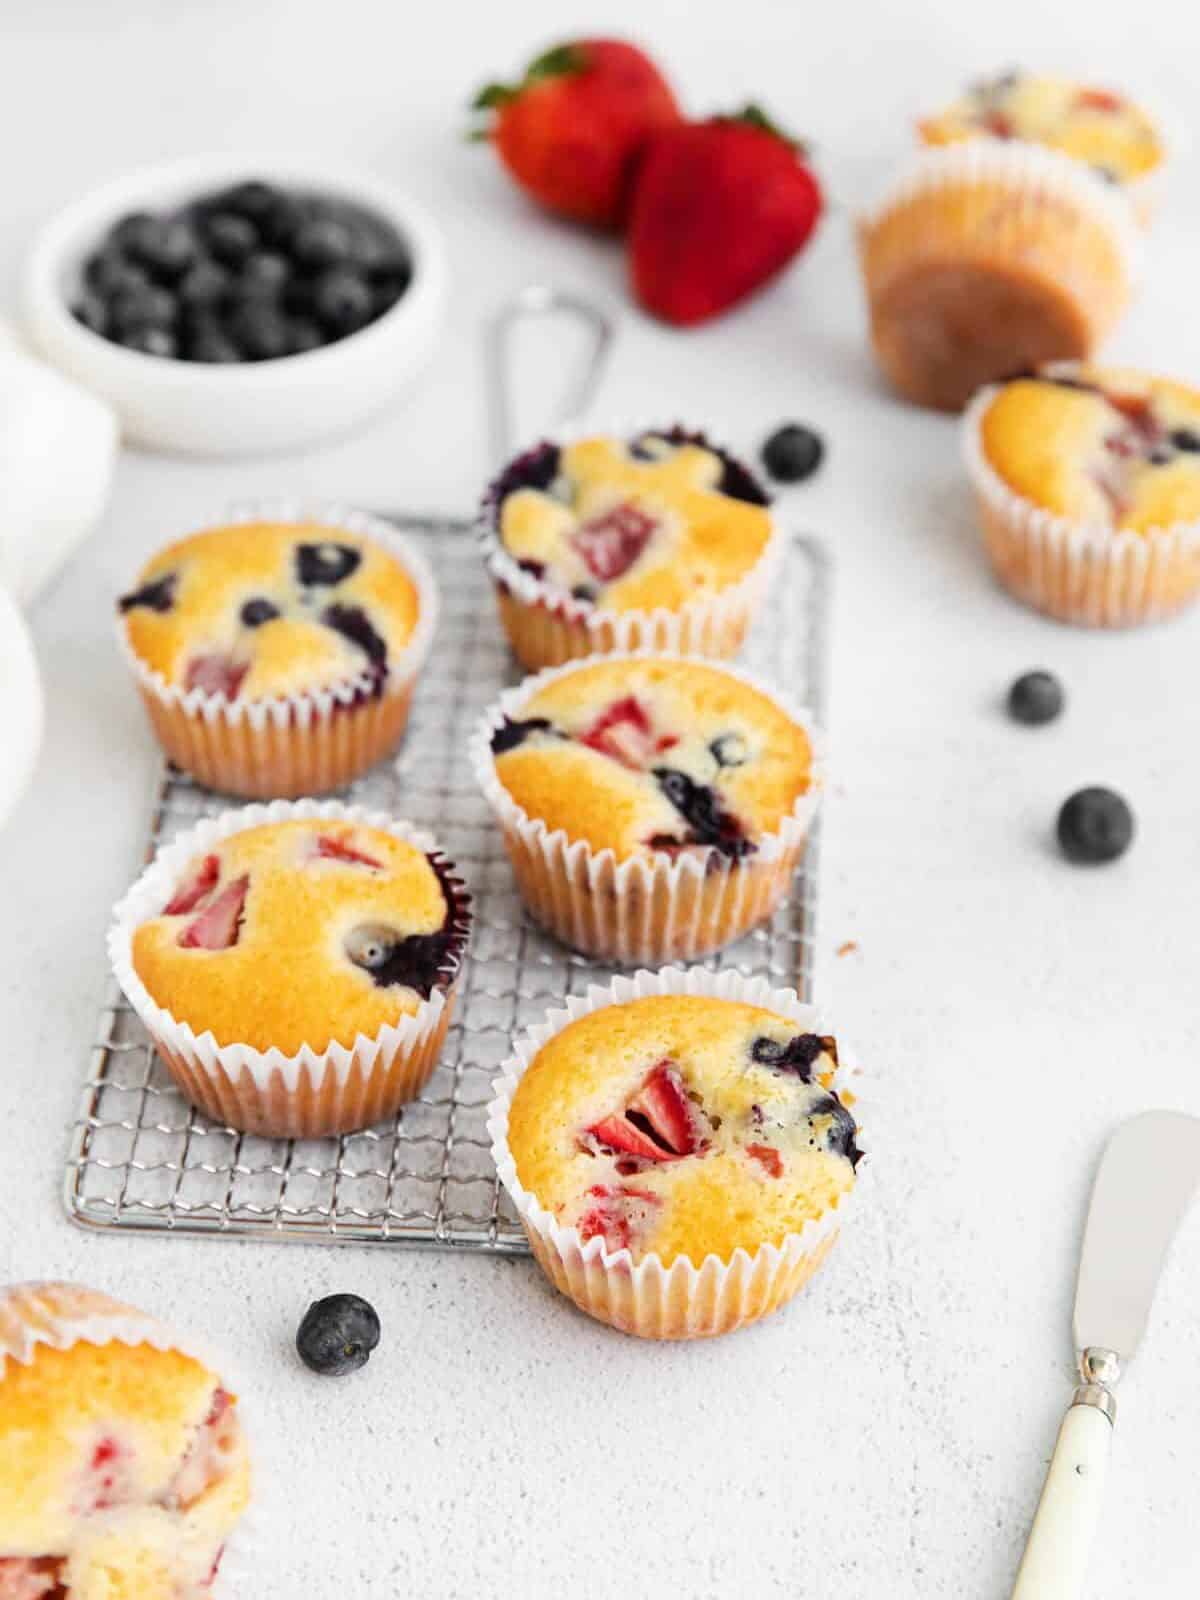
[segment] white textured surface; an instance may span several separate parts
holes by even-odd
[[[234,1350],[256,1397],[265,1474],[287,1475],[287,1493],[270,1505],[261,1594],[561,1597],[777,1595],[817,1600],[1001,1600],[1007,1593],[1068,1389],[1070,1281],[1091,1165],[1115,1119],[1153,1102],[1200,1110],[1194,887],[1200,875],[1200,755],[1194,685],[1200,614],[1162,630],[1109,638],[1070,633],[1025,613],[991,589],[972,533],[952,422],[906,410],[880,391],[868,362],[843,218],[775,292],[711,330],[676,336],[629,313],[602,404],[613,411],[716,415],[746,447],[785,414],[814,419],[832,445],[825,470],[782,509],[828,536],[840,563],[824,932],[833,1001],[854,1031],[881,1121],[871,1197],[810,1293],[762,1328],[699,1348],[647,1348],[590,1325],[553,1297],[526,1262],[83,1236],[59,1212],[60,1166],[100,987],[107,909],[134,875],[154,754],[111,642],[110,597],[155,544],[228,495],[284,492],[465,511],[487,467],[479,357],[482,318],[503,294],[536,275],[620,295],[619,249],[534,217],[458,134],[465,91],[563,27],[551,1],[437,8],[286,0],[97,6],[50,0],[5,27],[3,276],[9,290],[28,231],[78,189],[147,157],[272,143],[375,164],[437,210],[448,232],[456,293],[444,358],[420,395],[355,439],[296,460],[199,466],[126,456],[108,521],[33,615],[48,691],[47,742],[36,784],[0,839],[0,1277],[81,1276]],[[1192,98],[1196,22],[1107,0],[1009,0],[987,12],[942,0],[809,6],[762,0],[722,9],[681,0],[610,0],[590,12],[658,42],[696,105],[729,105],[753,91],[817,139],[841,185],[871,173],[924,91],[1048,46],[1136,74],[1184,107]],[[1092,1600],[1175,1600],[1200,1583],[1194,1514],[1200,1218],[1183,1230],[1145,1346],[1126,1386]],[[1117,354],[1200,374],[1195,281],[1200,215],[1173,215],[1153,238],[1145,296],[1113,344]],[[325,1385],[296,1367],[288,1343],[309,1298],[340,1287],[365,1293],[381,1308],[386,1340],[365,1375]],[[1079,782],[1115,782],[1135,803],[1141,835],[1126,861],[1095,875],[1061,866],[1047,840],[1056,803]],[[1005,723],[997,699],[1015,672],[1041,663],[1064,673],[1072,704],[1061,726],[1029,733]]]

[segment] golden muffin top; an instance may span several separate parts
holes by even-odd
[[[1146,533],[1153,529],[1200,518],[1200,391],[1129,369],[1108,369],[1082,364],[1055,364],[1033,377],[1017,379],[1000,387],[986,405],[980,421],[980,441],[986,461],[1011,490],[1048,510],[1094,527]]]
[[[382,690],[389,666],[410,642],[418,623],[419,597],[413,577],[389,551],[367,537],[312,522],[256,522],[209,529],[169,545],[154,556],[119,603],[128,642],[140,661],[172,686],[246,701],[339,686],[365,678],[376,692]]]
[[[709,1253],[727,1261],[740,1246],[751,1254],[765,1243],[777,1244],[827,1212],[853,1185],[860,1154],[854,1117],[831,1087],[838,1062],[835,1039],[799,1031],[795,1023],[772,1011],[740,1002],[696,996],[659,996],[606,1007],[573,1022],[543,1045],[519,1081],[510,1108],[507,1138],[519,1181],[545,1209],[588,1239],[599,1235],[610,1252],[628,1247],[635,1262],[653,1251],[666,1266],[681,1255],[699,1265]]]
[[[147,1343],[77,1342],[65,1349],[35,1342],[26,1359],[0,1358],[0,1595],[53,1594],[61,1582],[70,1594],[117,1600],[171,1600],[184,1576],[198,1584],[208,1573],[249,1499],[251,1472],[235,1399],[195,1357]],[[0,1332],[21,1322],[36,1333],[43,1317],[138,1316],[100,1296],[66,1286],[44,1285],[0,1293]],[[173,1565],[161,1585],[145,1580],[171,1556]],[[48,1580],[45,1588],[32,1587],[35,1576]],[[146,1547],[160,1551],[152,1561]]]
[[[1165,154],[1162,138],[1154,123],[1138,105],[1110,89],[1084,84],[1062,77],[1013,71],[975,85],[943,112],[919,122],[919,133],[926,144],[943,145],[979,137],[1014,139],[1041,144],[1085,163],[1113,182],[1126,182],[1142,176],[1160,164]]]
[[[765,494],[745,467],[675,429],[665,434],[646,433],[626,442],[610,436],[590,437],[562,447],[546,445],[515,462],[494,490],[501,544],[522,568],[584,604],[614,611],[672,609],[740,581],[762,557],[773,528]]]
[[[441,862],[385,830],[348,821],[300,819],[258,825],[219,841],[189,862],[162,911],[134,930],[132,964],[153,1000],[198,1034],[211,1031],[219,1045],[242,1043],[291,1055],[306,1045],[319,1054],[335,1042],[347,1047],[412,1013],[456,973],[465,939],[465,899]]]
[[[775,831],[813,784],[813,752],[807,732],[767,695],[718,666],[689,660],[615,657],[591,660],[546,682],[493,734],[492,747],[497,779],[526,814],[598,850],[611,849],[619,860],[645,850],[680,851],[712,847],[732,861],[753,853],[761,836]]]

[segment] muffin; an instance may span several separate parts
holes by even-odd
[[[1192,600],[1200,587],[1200,390],[1131,370],[1058,363],[980,394],[965,419],[966,456],[990,559],[1001,583],[1020,600],[1061,620],[1096,626],[1124,626],[1170,615]]]
[[[1139,210],[1149,197],[1149,184],[1166,163],[1167,147],[1163,131],[1143,107],[1114,90],[1060,76],[1012,70],[973,85],[953,103],[917,124],[920,137],[926,145],[941,146],[981,138],[1024,141],[1054,149],[1085,165],[1103,179],[1122,187]]]
[[[436,590],[426,562],[387,523],[325,508],[310,515],[266,506],[180,539],[154,556],[119,602],[119,634],[155,732],[170,759],[207,786],[238,795],[264,798],[297,796],[344,786],[390,752],[402,736],[416,679],[429,647],[436,618]]]
[[[435,1067],[450,1018],[469,930],[469,896],[431,839],[387,818],[335,803],[278,803],[232,811],[202,823],[160,853],[116,909],[108,946],[117,978],[183,1093],[210,1118],[235,1129],[275,1137],[314,1137],[354,1131],[384,1120],[420,1092]]]
[[[251,1498],[250,1462],[236,1399],[206,1363],[180,1346],[160,1324],[91,1290],[47,1282],[0,1289],[0,1596],[13,1600],[206,1600],[219,1571],[231,1564],[223,1558]]]
[[[640,653],[599,659],[548,670],[503,696],[482,722],[472,744],[472,764],[503,832],[521,896],[534,917],[567,944],[594,956],[625,963],[697,958],[736,939],[771,914],[785,894],[804,849],[822,785],[819,740],[808,718],[744,672],[691,658]]]
[[[859,259],[868,301],[872,345],[884,374],[902,396],[919,405],[946,411],[960,411],[979,387],[1051,360],[1085,358],[1116,324],[1129,299],[1139,258],[1139,242],[1131,211],[1121,196],[1062,153],[1033,145],[977,140],[924,152],[858,226]]]
[[[834,1035],[795,995],[737,975],[667,969],[592,991],[519,1040],[501,1075],[489,1116],[495,1160],[540,1264],[557,1287],[587,1313],[627,1332],[657,1339],[717,1335],[766,1315],[792,1296],[826,1258],[853,1192],[863,1149],[849,1073]]]
[[[767,495],[751,471],[700,434],[677,427],[622,436],[603,434],[541,444],[513,461],[488,491],[482,511],[481,534],[505,629],[518,660],[531,671],[588,655],[655,647],[723,659],[736,655],[763,594],[774,546],[774,526]]]

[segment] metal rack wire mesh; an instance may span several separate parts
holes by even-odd
[[[444,603],[438,638],[415,701],[402,755],[351,786],[346,797],[409,819],[434,832],[472,887],[476,924],[444,1057],[422,1097],[385,1125],[334,1140],[288,1141],[249,1136],[207,1121],[181,1097],[114,983],[106,995],[67,1163],[65,1197],[69,1216],[89,1228],[248,1236],[283,1240],[350,1241],[524,1253],[525,1238],[495,1175],[484,1124],[493,1073],[507,1055],[512,1034],[615,970],[568,951],[528,920],[517,898],[503,845],[464,758],[468,735],[482,711],[517,675],[498,624],[468,523],[403,515],[393,519],[424,546],[436,568]],[[799,536],[789,542],[781,574],[745,653],[748,665],[821,714],[829,579],[820,545]],[[791,899],[773,919],[709,962],[806,990],[811,986],[818,838],[814,833]],[[230,805],[168,766],[157,788],[147,855],[201,817]]]

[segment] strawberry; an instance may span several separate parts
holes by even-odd
[[[602,582],[610,582],[624,575],[639,557],[658,526],[657,519],[632,502],[623,502],[582,524],[571,538],[571,543],[595,578]]]
[[[755,292],[785,267],[807,241],[820,215],[823,199],[816,179],[804,160],[804,149],[779,132],[758,108],[750,105],[737,116],[685,124],[656,135],[648,147],[638,175],[630,213],[629,235],[631,280],[636,296],[649,312],[680,326],[702,324]]]
[[[228,948],[237,942],[249,881],[248,876],[244,875],[227,886],[179,936],[178,942],[182,947],[219,950]]]
[[[581,743],[634,770],[644,769],[655,751],[651,722],[647,712],[635,696],[629,695],[610,705],[580,737]]]
[[[639,1090],[622,1112],[609,1115],[586,1130],[586,1138],[604,1147],[644,1161],[657,1162],[671,1161],[703,1150],[707,1143],[707,1126],[688,1098],[677,1068],[671,1060],[663,1060],[654,1067]]]
[[[588,1196],[593,1202],[579,1219],[578,1228],[584,1241],[600,1235],[611,1252],[627,1248],[639,1226],[646,1220],[652,1208],[659,1204],[659,1197],[648,1191],[628,1186],[613,1188],[596,1184],[588,1190]]]
[[[1081,109],[1093,110],[1110,113],[1115,113],[1123,109],[1124,103],[1120,96],[1109,90],[1094,88],[1083,88],[1075,96],[1075,105]]]
[[[195,909],[209,895],[216,884],[219,876],[219,859],[214,853],[203,858],[190,877],[180,884],[173,897],[164,909],[164,916],[182,915]]]
[[[494,114],[481,136],[490,139],[513,177],[542,207],[575,220],[607,228],[619,227],[625,215],[634,170],[649,136],[682,120],[674,94],[655,64],[640,49],[619,40],[585,39],[563,44],[534,59],[517,85],[489,84],[474,98],[473,109]]]
[[[187,691],[199,689],[208,694],[221,695],[230,699],[236,698],[242,683],[249,669],[249,663],[240,663],[223,654],[215,653],[193,658],[187,665],[184,686]]]
[[[747,1153],[760,1164],[771,1177],[782,1178],[784,1170],[782,1158],[779,1150],[772,1146],[755,1143],[747,1146]]]
[[[316,853],[318,858],[334,860],[345,863],[359,865],[374,869],[380,869],[383,864],[375,858],[356,849],[345,840],[329,836],[318,836]]]

